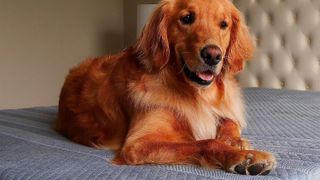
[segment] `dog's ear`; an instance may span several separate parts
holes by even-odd
[[[241,71],[244,67],[246,61],[252,58],[254,50],[253,40],[251,37],[247,27],[244,20],[241,16],[240,12],[234,7],[234,9],[232,12],[232,25],[230,41],[226,56],[229,70],[230,71],[236,74],[237,73]]]
[[[163,2],[155,11],[151,17],[151,18],[144,28],[142,33],[137,43],[136,49],[140,57],[141,61],[146,67],[147,69],[151,71],[155,70],[159,70],[165,67],[169,61],[170,57],[170,50],[168,38],[168,23],[169,25],[168,14],[169,9],[168,6],[168,2]]]

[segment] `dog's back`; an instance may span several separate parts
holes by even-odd
[[[71,70],[66,78],[65,82],[60,95],[59,108],[59,114],[55,125],[55,129],[73,141],[89,146],[104,148],[118,149],[121,145],[127,132],[126,112],[122,109],[118,98],[120,91],[116,91],[126,85],[120,83],[114,82],[114,77],[118,76],[124,79],[125,75],[117,75],[118,74],[123,74],[119,68],[123,60],[121,53],[120,55],[111,57],[106,57],[87,60]],[[119,79],[119,82],[126,82],[123,81]]]

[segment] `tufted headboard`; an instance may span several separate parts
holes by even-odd
[[[233,0],[234,4],[240,9],[247,20],[248,25],[252,34],[256,39],[257,50],[253,60],[249,61],[244,71],[239,76],[239,81],[243,87],[287,88],[287,89],[320,91],[320,0]],[[144,4],[138,6],[138,32],[140,32],[142,24],[146,21],[148,15],[155,6]]]
[[[233,0],[234,4],[242,11],[246,19],[251,32],[256,38],[257,50],[253,61],[248,62],[245,70],[239,76],[240,83],[245,87],[257,87],[280,88],[284,88],[300,90],[309,90],[320,91],[320,0]]]

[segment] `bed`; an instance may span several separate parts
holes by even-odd
[[[253,61],[248,62],[246,69],[239,75],[239,81],[242,87],[261,87],[244,89],[247,111],[248,126],[244,131],[244,137],[248,138],[256,149],[274,152],[278,160],[278,166],[269,176],[260,176],[254,177],[231,174],[220,170],[209,170],[195,166],[188,165],[182,166],[155,165],[137,166],[116,166],[109,163],[115,155],[110,151],[102,151],[76,144],[55,132],[51,127],[57,115],[57,107],[41,107],[25,109],[5,110],[0,110],[0,180],[23,179],[117,179],[169,179],[192,180],[196,179],[243,180],[255,179],[260,180],[320,180],[320,174],[320,50],[320,15],[320,0],[263,0],[259,1],[251,0],[232,0],[243,13],[246,18],[252,34],[257,38],[257,51]],[[148,4],[144,5],[138,0],[129,3],[137,2],[138,8],[137,14],[126,14],[126,18],[137,17],[137,35],[155,6]],[[133,27],[125,27],[131,31],[135,28],[133,19],[125,19],[132,23]],[[285,88],[297,90],[286,90],[264,89],[265,87],[272,88]],[[129,37],[135,40],[136,32]]]
[[[209,170],[195,166],[187,165],[180,166],[158,165],[134,166],[115,166],[109,162],[115,155],[110,151],[103,151],[76,144],[61,136],[52,129],[53,122],[57,115],[57,107],[41,107],[25,109],[5,110],[0,111],[0,180],[17,179],[131,179],[185,179],[189,180],[200,179],[238,180],[255,179],[272,180],[277,179],[300,180],[320,180],[320,92],[311,92],[287,90],[258,89],[250,88],[244,90],[247,112],[248,126],[244,132],[244,136],[250,140],[255,148],[273,152],[278,160],[278,166],[270,175],[253,177],[232,174],[219,170]]]

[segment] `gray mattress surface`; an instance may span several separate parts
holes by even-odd
[[[190,180],[199,179],[237,179],[241,180],[254,179],[269,180],[273,179],[304,180],[320,180],[320,93],[314,92],[304,92],[284,90],[258,89],[244,89],[247,108],[248,126],[243,133],[246,138],[250,139],[255,148],[273,152],[278,160],[278,167],[270,175],[253,177],[230,174],[219,170],[207,170],[200,167],[188,165],[184,166],[162,165],[132,166],[116,166],[109,163],[113,156],[112,152],[98,150],[73,143],[52,130],[52,125],[57,113],[57,107],[43,107],[13,110],[0,110],[0,180],[15,179],[132,179],[186,179]]]

